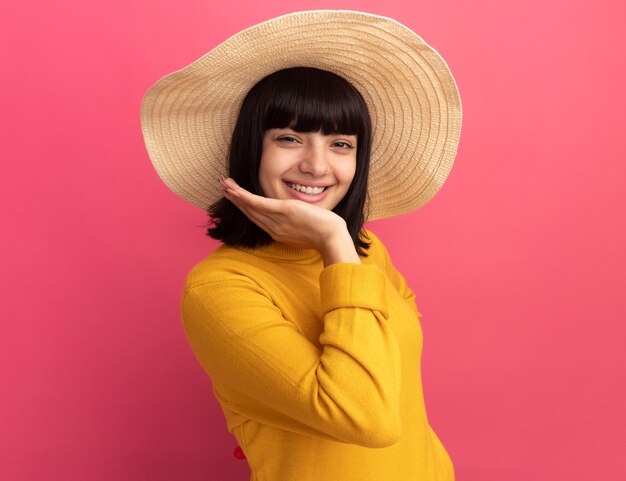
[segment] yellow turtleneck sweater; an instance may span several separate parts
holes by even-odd
[[[182,309],[184,326],[193,351],[212,381],[214,392],[224,412],[229,430],[237,439],[250,465],[253,481],[453,481],[453,467],[445,449],[428,423],[423,397],[420,369],[422,333],[413,294],[392,264],[383,244],[368,230],[371,246],[361,264],[334,264],[324,268],[319,252],[276,243],[256,249],[220,247],[193,268],[186,281]]]

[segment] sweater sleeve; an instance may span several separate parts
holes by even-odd
[[[196,356],[215,384],[224,384],[233,394],[229,401],[240,414],[280,428],[317,433],[321,436],[369,447],[383,447],[395,443],[400,435],[400,355],[397,340],[388,323],[386,289],[393,289],[383,271],[377,265],[334,264],[324,269],[320,276],[320,292],[322,303],[323,329],[319,339],[321,350],[302,335],[294,324],[286,320],[264,290],[252,280],[244,277],[236,277],[197,286],[188,291],[183,301],[183,317],[186,333]]]

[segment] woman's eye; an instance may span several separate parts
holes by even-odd
[[[293,143],[297,142],[297,139],[293,137],[289,136],[282,136],[277,139],[277,140],[283,142],[289,143]]]
[[[342,149],[351,149],[352,147],[353,146],[349,143],[344,141],[336,141],[338,142],[334,142],[333,145]]]

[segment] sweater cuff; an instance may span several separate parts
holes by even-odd
[[[337,263],[325,268],[320,275],[321,308],[324,314],[336,309],[344,307],[358,307],[378,311],[386,318],[388,317],[385,292],[386,284],[384,275],[377,265],[369,265],[345,263]]]

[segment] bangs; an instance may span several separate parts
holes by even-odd
[[[267,102],[263,111],[262,123],[265,130],[276,128],[289,128],[298,132],[315,132],[320,131],[325,135],[336,134],[363,135],[367,130],[365,123],[369,116],[365,102],[360,93],[347,81],[334,73],[313,68],[298,67],[279,71],[263,80],[258,86],[264,91],[262,96]]]

